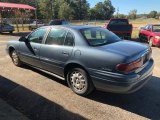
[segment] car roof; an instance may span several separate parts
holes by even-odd
[[[71,25],[59,25],[53,26],[55,25],[50,25],[46,27],[61,28],[65,28],[77,30],[85,29],[90,28],[94,28],[98,26],[94,26],[84,25],[75,25],[77,26]],[[47,26],[43,26],[45,27]]]

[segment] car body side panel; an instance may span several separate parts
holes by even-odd
[[[40,51],[40,56],[41,64],[43,68],[58,75],[63,76],[63,72],[65,64],[72,55],[72,53],[73,47],[70,47],[58,45],[47,45],[43,44]]]
[[[42,68],[41,63],[40,65],[39,52],[41,46],[42,45],[38,43],[26,42],[18,42],[20,43],[19,46],[19,56],[22,61],[28,64],[30,64],[34,66]]]

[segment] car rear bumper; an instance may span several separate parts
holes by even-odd
[[[108,73],[100,71],[93,73],[96,75],[91,75],[91,77],[93,81],[93,83],[96,89],[107,92],[122,93],[131,93],[136,91],[145,85],[151,78],[154,65],[154,61],[151,59],[144,68],[140,72],[128,75],[125,75],[113,73]]]

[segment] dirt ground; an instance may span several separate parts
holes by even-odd
[[[0,93],[0,97],[7,101],[11,105],[21,112],[26,116],[31,119],[36,120],[42,120],[65,119],[85,119],[104,120],[109,119],[124,120],[133,119],[137,120],[154,119],[160,119],[160,48],[153,47],[153,58],[155,62],[155,66],[153,76],[151,80],[140,90],[135,93],[131,94],[123,95],[117,94],[107,93],[96,91],[87,97],[82,97],[75,94],[68,88],[65,82],[32,68],[25,66],[21,68],[17,67],[12,64],[11,60],[5,51],[7,41],[19,38],[19,35],[13,35],[5,34],[0,36]]]

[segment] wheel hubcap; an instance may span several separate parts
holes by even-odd
[[[79,72],[77,70],[76,72],[72,72],[70,77],[71,81],[71,84],[76,91],[83,91],[86,87],[86,81],[84,76],[82,76],[84,75]]]
[[[12,59],[14,63],[14,64],[18,64],[18,57],[15,51],[12,53]]]
[[[152,48],[152,43],[153,45],[152,40],[149,41],[149,46],[151,46]]]

